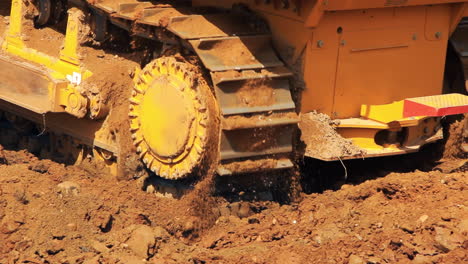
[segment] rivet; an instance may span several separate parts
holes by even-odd
[[[435,35],[436,38],[439,39],[441,38],[442,34],[441,32],[436,32]]]
[[[324,41],[322,40],[318,40],[317,43],[317,47],[322,48],[324,45]]]

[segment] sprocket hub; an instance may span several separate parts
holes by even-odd
[[[202,160],[204,152],[208,148],[210,111],[208,111],[204,96],[204,89],[209,89],[205,83],[197,80],[189,64],[177,61],[169,56],[155,60],[146,66],[135,79],[135,85],[130,101],[130,118],[133,141],[138,153],[147,167],[161,177],[169,179],[178,179],[187,177]]]

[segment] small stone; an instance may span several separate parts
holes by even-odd
[[[382,263],[382,260],[380,258],[376,257],[371,257],[367,258],[367,264],[377,264]]]
[[[4,219],[0,225],[0,233],[7,234],[11,234],[17,231],[21,225],[21,223],[19,223],[11,219]]]
[[[92,258],[88,259],[83,262],[83,264],[98,264],[102,263],[100,261],[101,256],[99,255],[97,256],[96,256]]]
[[[420,254],[416,255],[411,263],[418,264],[431,264],[434,262],[432,261],[430,256],[428,256],[418,255]]]
[[[240,207],[240,203],[238,202],[234,202],[236,203],[231,203],[230,206],[230,215],[234,216],[238,216],[239,209]]]
[[[227,206],[223,206],[219,208],[220,214],[222,216],[226,217],[230,215],[230,210]]]
[[[249,218],[248,221],[249,224],[260,224],[260,221],[256,218]]]
[[[428,215],[422,215],[418,220],[420,223],[424,223],[429,217]]]
[[[213,207],[211,211],[215,218],[217,218],[221,215],[220,213],[220,209],[217,207]]]
[[[44,161],[40,161],[28,166],[28,169],[42,174],[46,173],[49,169],[50,165],[45,163]]]
[[[135,253],[135,255],[141,258],[147,258],[151,256],[155,253],[156,242],[154,233],[151,227],[144,225],[140,225],[133,231],[130,237],[126,243],[131,250]]]
[[[109,249],[102,243],[98,241],[94,240],[93,239],[90,243],[91,247],[98,253],[105,253],[109,251]]]
[[[147,262],[144,260],[135,256],[123,256],[125,257],[120,257],[120,262],[118,263],[133,264],[143,264]]]
[[[341,186],[341,190],[345,190],[350,188],[352,186],[349,184],[344,184]]]
[[[443,215],[442,214],[441,219],[444,221],[450,221],[454,218],[449,214],[448,213]]]
[[[278,222],[276,218],[273,218],[272,223],[274,225],[276,225]]]
[[[194,230],[195,229],[196,221],[197,223],[197,218],[193,217],[189,218],[191,219],[186,220],[184,227],[184,231],[186,232],[190,232]]]
[[[468,235],[468,218],[466,219],[460,220],[462,221],[458,224],[458,228],[461,234]]]
[[[66,196],[73,195],[71,196],[76,196],[78,195],[80,191],[80,187],[79,184],[70,181],[66,181],[57,185],[58,192],[61,197]]]
[[[154,193],[155,191],[155,189],[153,185],[151,184],[147,186],[146,191],[148,193]]]
[[[69,223],[68,225],[67,223],[67,228],[72,231],[76,231],[77,229],[77,227],[75,223]]]
[[[363,259],[360,257],[356,255],[351,255],[348,260],[348,264],[363,264],[365,263]]]
[[[322,239],[320,235],[315,235],[313,238],[313,239],[316,243],[320,245],[322,243]]]
[[[62,240],[58,240],[54,239],[55,240],[51,240],[47,245],[47,247],[46,252],[50,255],[54,255],[64,250],[64,245]]]
[[[411,234],[414,233],[414,228],[407,223],[404,223],[400,225],[400,229],[401,229],[406,232]]]
[[[238,215],[240,218],[245,218],[250,216],[252,212],[249,204],[247,203],[241,203],[239,210]]]
[[[446,253],[462,245],[464,241],[464,237],[456,233],[452,233],[449,229],[438,227],[435,228],[436,233],[435,238],[435,242],[436,242],[434,246],[439,249]]]

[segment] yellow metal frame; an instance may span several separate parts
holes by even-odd
[[[66,87],[56,87],[52,82],[49,86],[49,94],[51,101],[56,103],[56,107],[50,111],[65,111],[78,117],[83,117],[86,112],[87,102],[87,98],[80,93],[78,86],[79,82],[90,77],[92,73],[80,66],[80,61],[78,51],[79,44],[78,39],[80,21],[78,16],[69,13],[65,39],[63,48],[59,55],[59,59],[47,55],[25,45],[22,37],[23,31],[23,13],[24,5],[22,0],[12,0],[12,5],[10,17],[10,23],[5,40],[1,48],[8,53],[21,58],[24,60],[38,64],[43,66],[50,71],[50,75],[53,79],[60,80],[68,80],[72,79]],[[73,83],[73,78],[78,76],[77,82]]]

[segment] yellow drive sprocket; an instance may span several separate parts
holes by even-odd
[[[139,155],[148,168],[161,177],[169,179],[179,179],[187,177],[198,166],[209,146],[212,115],[213,111],[205,97],[209,88],[207,84],[194,74],[193,67],[187,63],[179,62],[171,57],[164,57],[155,60],[148,64],[135,78],[134,87],[130,101],[130,110],[129,114],[133,141]]]

